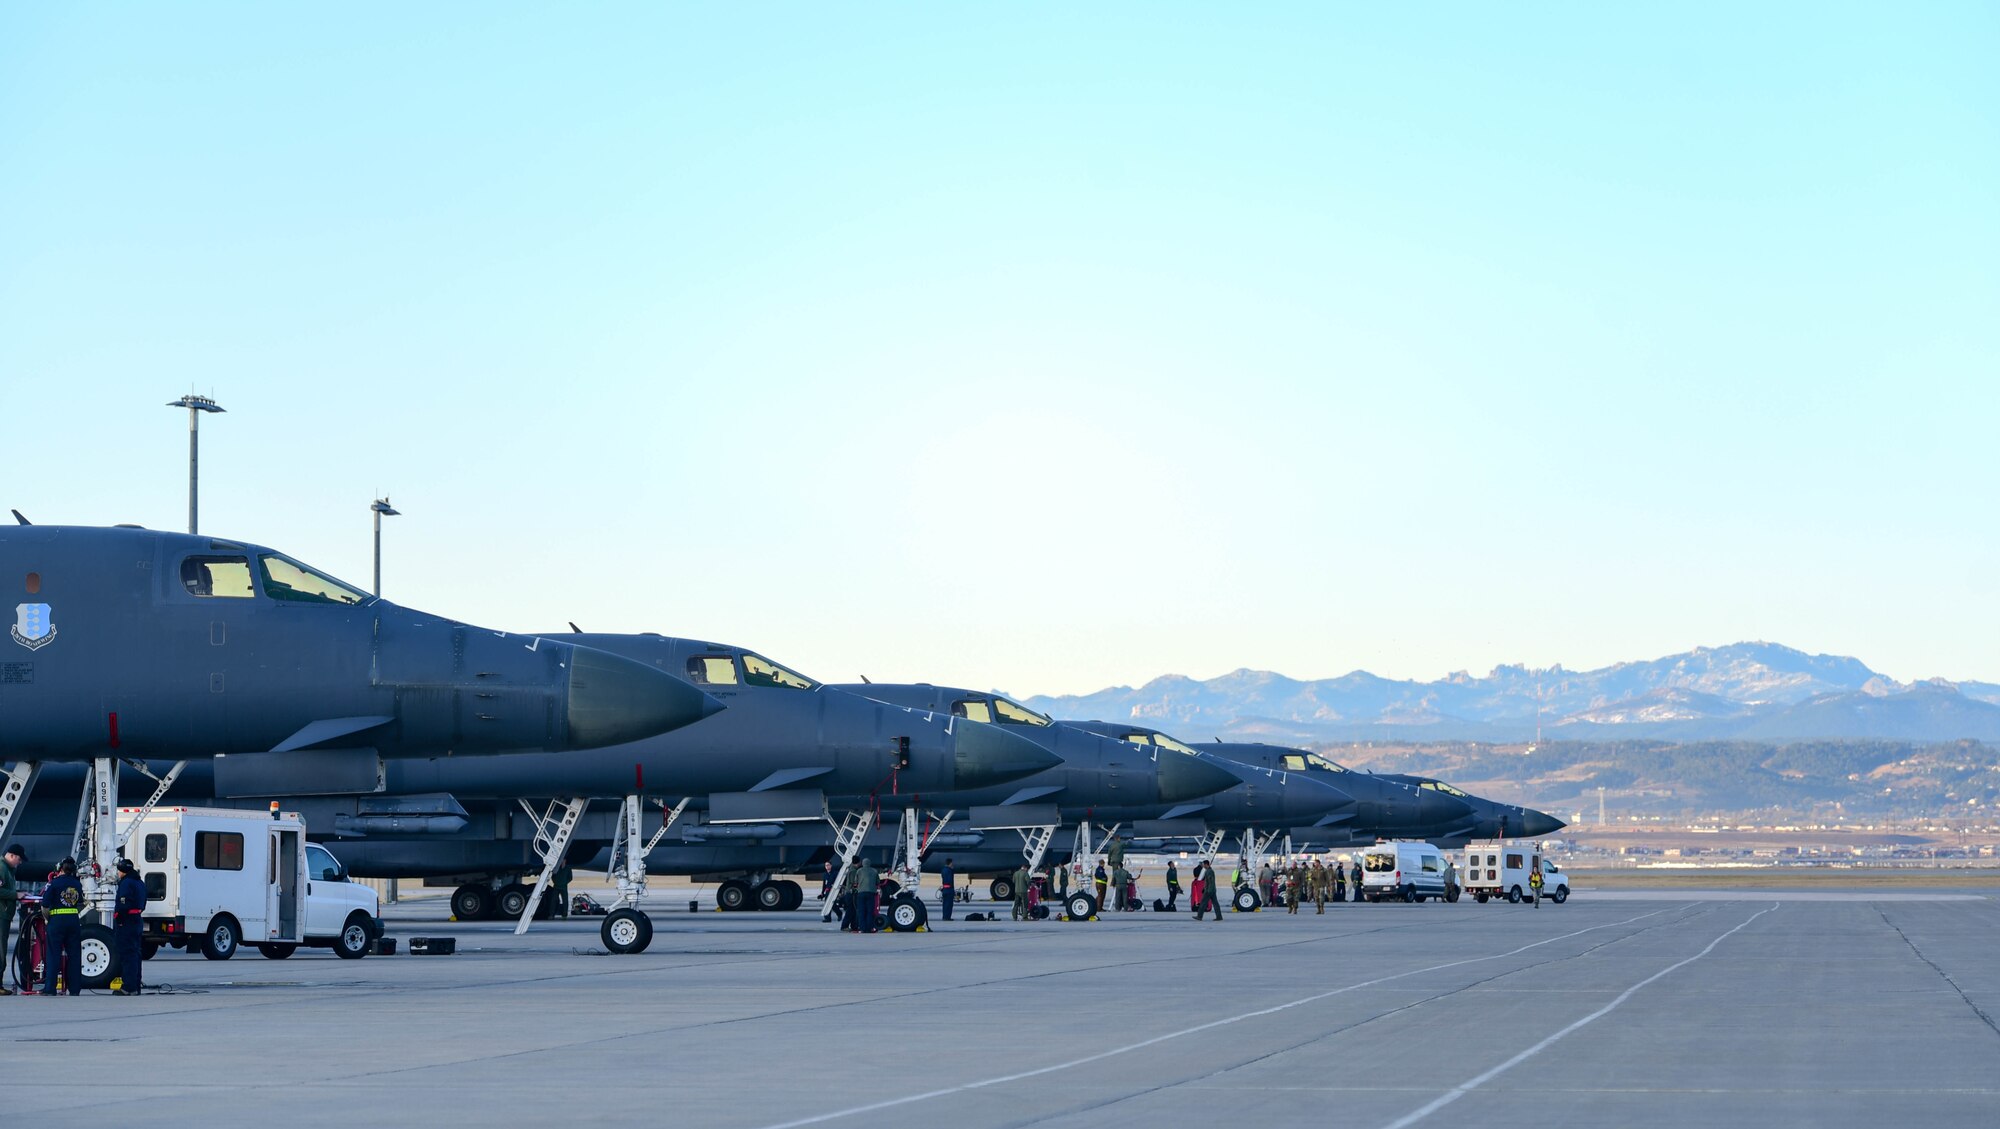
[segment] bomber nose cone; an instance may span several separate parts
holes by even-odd
[[[1523,808],[1521,813],[1522,825],[1522,833],[1525,837],[1534,838],[1551,835],[1565,827],[1565,822],[1539,810]]]
[[[960,789],[973,789],[1010,782],[1061,765],[1062,759],[1035,742],[994,724],[961,721],[954,729],[955,786]]]
[[[1163,750],[1158,757],[1158,777],[1161,802],[1179,803],[1214,794],[1239,785],[1243,781],[1238,775],[1201,757]]]
[[[1417,805],[1418,821],[1425,825],[1457,822],[1472,814],[1473,808],[1463,800],[1433,789],[1419,787]]]
[[[593,748],[636,741],[689,725],[724,708],[720,702],[684,681],[643,664],[589,648],[574,647],[569,664],[568,715],[571,748]]]

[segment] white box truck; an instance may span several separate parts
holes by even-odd
[[[1461,886],[1482,904],[1495,897],[1503,897],[1511,903],[1518,903],[1532,896],[1530,873],[1539,864],[1543,874],[1543,895],[1559,904],[1567,900],[1570,890],[1567,878],[1558,865],[1545,857],[1532,845],[1511,844],[1467,847],[1460,875]]]
[[[370,887],[348,880],[344,868],[325,847],[306,842],[304,821],[295,813],[176,807],[151,810],[120,809],[120,835],[131,829],[125,847],[148,891],[142,944],[147,957],[163,945],[201,952],[211,960],[227,960],[245,943],[272,959],[288,958],[299,946],[331,948],[340,958],[362,958],[381,931],[378,896]]]

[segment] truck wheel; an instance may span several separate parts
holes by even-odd
[[[783,893],[783,899],[777,909],[783,911],[792,911],[801,908],[804,898],[804,892],[799,883],[787,880],[780,883]]]
[[[240,928],[234,918],[225,914],[213,919],[209,930],[202,941],[202,955],[210,960],[219,961],[228,960],[234,956],[240,944]]]
[[[350,915],[333,945],[334,954],[343,959],[359,959],[368,954],[371,930],[369,920],[364,914],[357,912]]]
[[[1235,891],[1233,897],[1233,907],[1236,912],[1254,912],[1258,910],[1263,902],[1255,890],[1249,887],[1244,887]]]
[[[79,987],[94,990],[107,988],[121,970],[111,928],[98,924],[88,924],[81,927]]]
[[[895,932],[915,932],[927,923],[927,909],[919,899],[913,895],[898,896],[891,904],[888,915],[888,925]]]
[[[152,960],[161,948],[160,942],[150,941],[142,941],[141,950],[141,954],[142,960]]]
[[[451,909],[454,917],[461,921],[471,921],[484,920],[490,916],[494,899],[491,891],[485,886],[474,884],[465,884],[456,889],[451,898]]]
[[[499,917],[506,920],[517,920],[526,908],[532,893],[529,887],[519,883],[513,883],[502,888],[493,901]]]
[[[1518,885],[1509,889],[1507,896],[1507,900],[1513,904],[1519,904],[1523,899],[1523,894],[1521,889]]]
[[[1483,890],[1474,894],[1475,901],[1479,904],[1485,904],[1488,900],[1489,894]]]
[[[1566,886],[1559,886],[1550,896],[1557,904],[1565,903],[1570,893]]]
[[[1064,904],[1065,912],[1071,921],[1087,921],[1096,913],[1099,908],[1093,895],[1083,892],[1076,892],[1069,895]]]
[[[289,943],[264,943],[255,946],[266,959],[282,960],[290,957],[295,951],[297,946]]]
[[[718,908],[724,911],[731,912],[746,910],[754,907],[749,886],[740,880],[731,879],[724,882],[717,888],[716,899]]]
[[[607,916],[600,930],[601,938],[607,949],[614,954],[634,954],[642,952],[648,947],[653,935],[653,928],[649,918],[643,912],[627,907],[615,911]]]
[[[991,899],[995,902],[1011,902],[1014,897],[1014,889],[1011,877],[1000,877],[992,880],[989,885],[989,892]]]
[[[1448,887],[1444,900],[1448,903],[1454,904],[1458,902],[1461,896],[1461,891],[1459,887]]]
[[[754,899],[757,909],[764,911],[776,911],[784,908],[785,892],[781,883],[773,881],[759,885],[753,892]]]
[[[1401,892],[1401,898],[1406,903],[1414,903],[1420,900],[1416,893],[1413,885],[1405,885]]]

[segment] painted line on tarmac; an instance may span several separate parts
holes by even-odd
[[[1056,1064],[768,1125],[762,1129],[791,1129],[889,1109],[913,1103],[1065,1071],[1213,1029],[1290,1010],[1339,995],[1410,977],[1513,956],[1533,949],[1597,931],[1624,926],[1686,906],[1675,906],[1537,941],[1509,951],[1458,960],[1402,972],[1346,986],[1285,1003],[1208,1022]]]
[[[1426,1105],[1388,1124],[1384,1129],[1404,1129],[1457,1100],[1491,1079],[1538,1054],[1561,1039],[1613,1011],[1638,991],[1677,970],[1702,959],[1729,937],[1747,927],[1762,916],[1779,909],[1779,903],[1774,902],[1768,908],[1759,911],[1713,940],[1699,952],[1665,968],[1628,988],[1609,1003],[1552,1034],[1500,1064],[1455,1087]]]

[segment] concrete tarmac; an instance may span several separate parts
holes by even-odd
[[[1225,1125],[1704,1126],[2000,1126],[2000,903],[1989,896],[1594,896],[1586,889],[1563,906],[1347,904],[1293,916],[1268,910],[1198,924],[1184,914],[1108,914],[1096,923],[941,923],[929,934],[842,935],[812,913],[686,914],[686,895],[656,898],[654,945],[642,956],[603,955],[594,919],[549,923],[518,939],[505,924],[447,924],[442,898],[421,898],[390,909],[393,935],[456,935],[458,956],[339,959],[310,950],[278,963],[247,950],[229,963],[169,952],[146,964],[146,997],[0,998],[6,1124],[42,1126],[133,1124],[235,1126],[674,1124],[737,1127],[938,1123],[959,1127]]]

